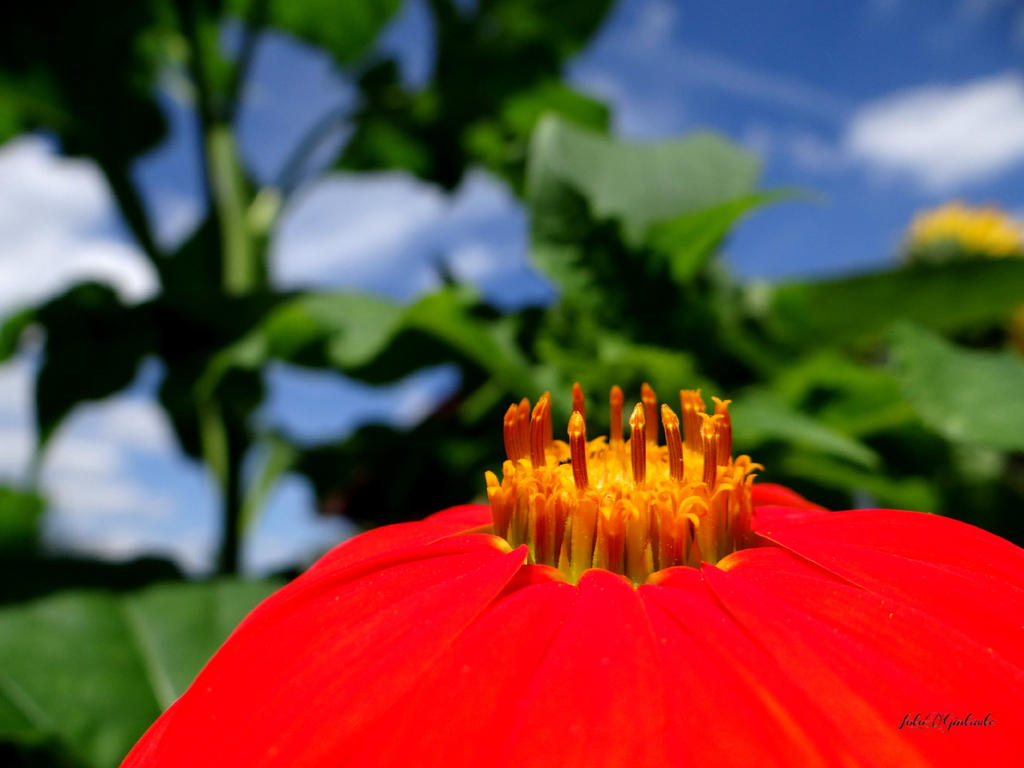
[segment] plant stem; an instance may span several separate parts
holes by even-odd
[[[229,295],[242,295],[260,288],[265,272],[260,256],[253,246],[245,217],[249,197],[230,124],[218,118],[210,85],[200,10],[194,1],[183,6],[184,31],[190,43],[189,70],[196,89],[205,187],[211,204],[211,219],[221,247],[221,273],[224,292]]]

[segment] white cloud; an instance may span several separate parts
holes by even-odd
[[[908,176],[929,191],[944,192],[993,177],[1024,162],[1024,77],[1016,73],[1007,73],[957,85],[926,86],[893,95],[869,104],[858,111],[848,125],[843,141],[845,152],[881,171]]]
[[[505,185],[485,172],[471,171],[450,197],[438,187],[402,173],[336,174],[310,188],[306,196],[285,214],[273,238],[272,269],[276,283],[284,288],[338,287],[362,289],[407,300],[439,286],[438,265],[445,260],[457,276],[473,283],[490,299],[505,307],[550,300],[553,290],[527,266],[527,219],[522,207]]]
[[[75,410],[62,426],[45,452],[41,478],[42,486],[53,502],[57,517],[98,519],[108,516],[139,516],[156,519],[169,517],[174,506],[174,497],[166,487],[154,488],[139,481],[137,464],[140,459],[174,461],[178,451],[165,416],[153,400],[119,395],[99,403],[85,405]]]
[[[675,134],[690,125],[689,102],[697,102],[687,91],[696,88],[710,89],[771,107],[779,105],[809,116],[831,120],[844,119],[852,105],[831,91],[817,87],[785,72],[773,71],[683,43],[678,5],[666,0],[649,0],[636,8],[634,3],[621,6],[616,19],[605,27],[605,31],[570,68],[570,80],[614,105],[617,131],[632,137],[651,137]]]
[[[308,189],[299,202],[286,211],[275,233],[271,256],[275,280],[281,287],[344,286],[409,297],[437,284],[436,272],[426,258],[424,236],[443,214],[445,207],[444,195],[438,188],[401,173],[339,174],[331,176]]]
[[[156,276],[151,266],[121,232],[110,193],[100,173],[92,163],[84,160],[58,158],[44,139],[26,136],[7,142],[0,150],[0,315],[58,293],[74,282],[86,279],[96,279],[112,285],[125,300],[136,301],[150,296],[156,289]]]
[[[99,440],[152,453],[166,452],[175,446],[175,438],[166,416],[151,400],[139,398],[120,397],[91,405],[88,410],[78,415],[79,430],[95,435]]]

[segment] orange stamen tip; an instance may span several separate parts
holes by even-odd
[[[634,485],[638,486],[643,485],[646,479],[646,460],[645,409],[643,404],[637,403],[634,407],[629,420],[631,433],[630,438],[631,465]]]
[[[759,466],[746,456],[732,460],[729,401],[714,399],[714,414],[708,414],[698,391],[686,389],[680,393],[682,411],[678,414],[667,405],[658,406],[653,390],[647,385],[629,415],[629,451],[623,444],[623,390],[613,386],[609,398],[612,417],[611,444],[603,437],[588,441],[582,389],[573,386],[573,411],[568,421],[566,442],[550,439],[551,397],[546,392],[531,410],[528,399],[506,408],[502,426],[507,456],[500,474],[488,473],[485,480],[496,534],[514,547],[524,544],[529,548],[529,562],[558,567],[574,584],[588,568],[598,567],[622,574],[635,584],[642,584],[662,569],[677,566],[699,567],[702,562],[715,563],[745,544],[752,511],[750,487]],[[664,429],[665,445],[647,439],[651,423]]]
[[[585,396],[582,388],[578,381],[572,385],[572,409],[574,412],[578,412],[585,417]]]
[[[570,418],[568,426],[568,433],[570,440],[571,461],[575,485],[578,490],[584,490],[588,487],[587,461],[587,454],[585,420],[582,413],[574,410]]]
[[[519,452],[518,433],[519,407],[515,404],[511,404],[507,410],[504,417],[504,428],[503,432],[504,442],[507,458],[512,461],[516,461],[522,457]]]
[[[656,443],[658,435],[657,404],[657,397],[655,391],[645,381],[641,388],[641,399],[644,405],[646,422],[646,440],[650,443]]]
[[[667,404],[663,404],[661,410],[663,427],[665,432],[670,476],[677,481],[682,481],[684,477],[684,467],[679,420],[677,416]]]
[[[534,468],[539,468],[546,465],[546,447],[548,443],[546,426],[550,421],[550,396],[546,393],[538,401],[533,410],[530,423],[530,459]]]
[[[610,442],[616,442],[621,443],[623,440],[623,435],[622,412],[624,400],[623,392],[618,385],[614,385],[610,391],[610,409],[611,413],[610,426]]]

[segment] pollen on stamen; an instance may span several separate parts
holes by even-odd
[[[666,444],[668,451],[669,472],[672,479],[681,482],[684,478],[684,468],[679,419],[667,404],[663,404],[661,408],[662,422],[666,438]]]
[[[629,421],[631,433],[629,442],[630,446],[632,471],[634,485],[642,486],[646,479],[646,452],[645,419],[645,409],[641,403],[637,403],[632,411]]]
[[[587,451],[584,415],[579,411],[574,411],[569,419],[568,430],[574,483],[577,489],[581,491],[586,489],[588,485],[587,462]]]

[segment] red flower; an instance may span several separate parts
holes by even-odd
[[[420,521],[373,530],[341,545],[251,613],[180,699],[152,726],[125,761],[124,766],[587,766],[1013,765],[1024,752],[1024,549],[951,518],[891,510],[825,511],[782,487],[749,484],[750,460],[730,458],[726,407],[701,425],[701,442],[687,447],[671,412],[663,413],[667,445],[659,447],[647,429],[649,408],[635,409],[630,443],[584,441],[581,402],[565,448],[544,439],[549,407],[539,403],[527,430],[515,405],[506,419],[506,481],[489,480],[494,514],[489,506],[456,507]],[[618,499],[600,506],[589,557],[606,566],[583,570],[585,505],[595,484],[608,491],[617,482]],[[640,442],[647,448],[629,483],[614,473]],[[702,500],[667,499],[668,477]],[[577,490],[567,500],[547,484],[558,473]],[[573,464],[558,464],[560,451],[570,454]],[[691,568],[693,546],[705,554]],[[504,529],[517,546],[490,531]],[[697,475],[712,490],[696,491]]]

